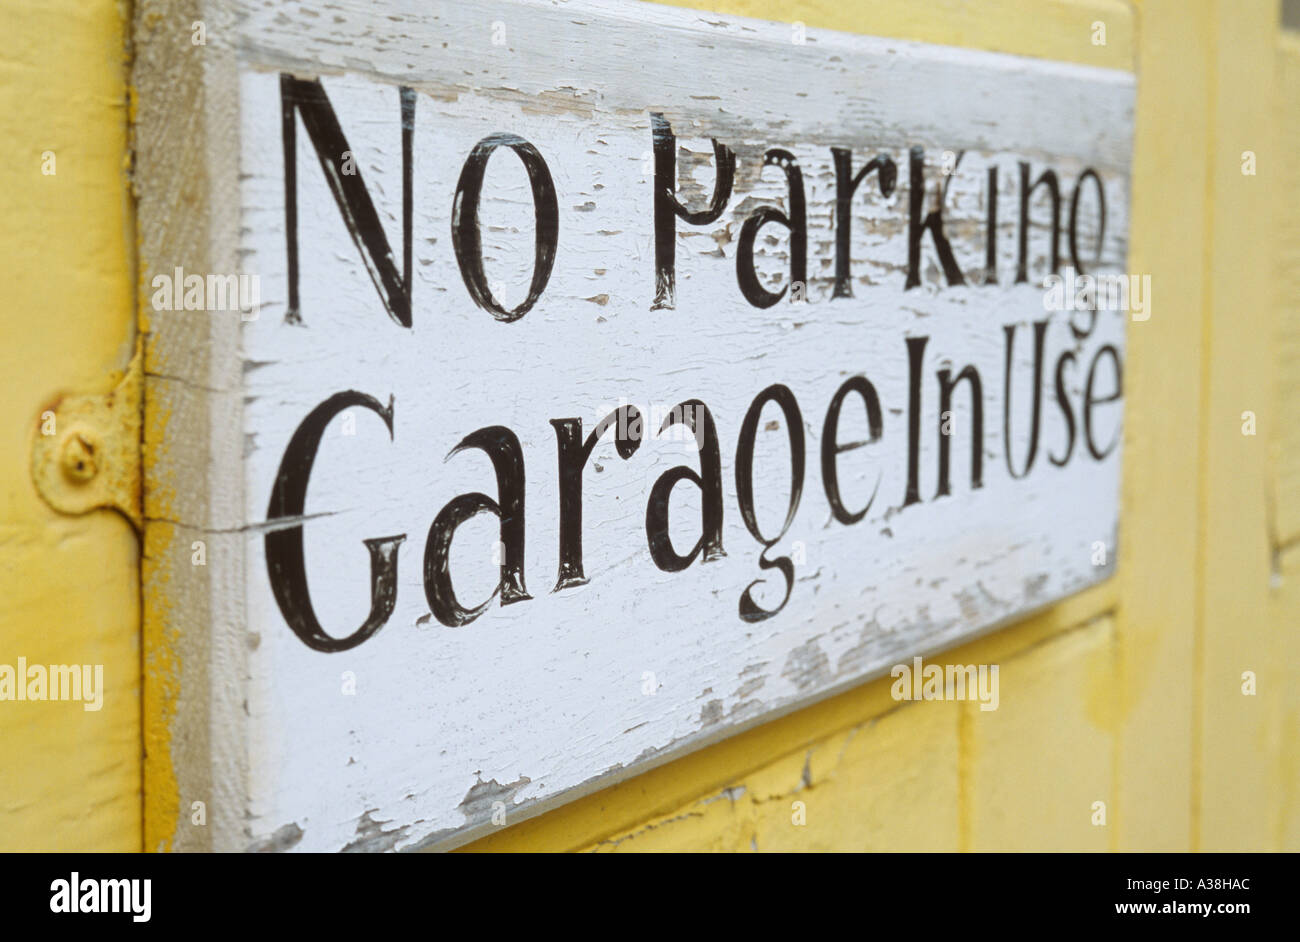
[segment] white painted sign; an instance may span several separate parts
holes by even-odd
[[[239,269],[257,282],[238,329],[240,460],[211,501],[238,500],[242,582],[227,625],[212,625],[214,665],[238,663],[211,705],[216,754],[239,754],[226,847],[326,850],[448,846],[949,646],[1106,578],[1115,568],[1125,320],[1149,314],[1150,293],[1124,279],[1134,80],[1122,73],[629,4],[389,3],[280,3],[249,8],[237,29]]]

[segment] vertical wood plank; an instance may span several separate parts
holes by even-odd
[[[1279,205],[1278,258],[1278,401],[1273,453],[1275,490],[1273,546],[1274,552],[1269,630],[1275,641],[1274,663],[1284,666],[1278,705],[1278,776],[1280,780],[1277,850],[1300,849],[1300,629],[1300,491],[1300,422],[1294,420],[1300,416],[1300,217],[1284,202]],[[1284,193],[1300,192],[1300,42],[1300,34],[1283,31],[1278,45],[1279,65],[1278,104],[1275,113],[1279,137],[1277,151],[1282,170],[1280,182]]]
[[[1271,431],[1274,447],[1273,540],[1280,548],[1300,543],[1300,421],[1286,421],[1300,415],[1300,215],[1290,210],[1290,202],[1279,201],[1276,214],[1277,234],[1274,271],[1278,309],[1277,381],[1279,393],[1278,414],[1282,418]],[[1278,103],[1271,118],[1276,122],[1278,173],[1272,184],[1281,193],[1293,194],[1300,191],[1300,75],[1300,33],[1283,32],[1278,47]]]
[[[967,788],[970,795],[970,851],[1108,850],[1112,844],[1113,770],[1114,620],[1104,616],[1024,650],[1000,663],[1000,704],[997,710],[982,711],[979,703],[963,703],[971,758]]]
[[[1119,849],[1187,850],[1191,841],[1193,671],[1199,494],[1195,470],[1200,462],[1201,369],[1203,350],[1200,325],[1206,240],[1210,223],[1207,204],[1210,88],[1206,76],[1214,28],[1205,6],[1169,0],[1146,0],[1138,5],[1137,41],[1140,70],[1134,165],[1132,271],[1151,276],[1152,310],[1149,321],[1130,322],[1125,382],[1128,401],[1120,537],[1120,605],[1117,613],[1118,677],[1115,694],[1121,725],[1117,749],[1117,787],[1111,812]]]
[[[1275,304],[1272,245],[1273,210],[1282,172],[1272,145],[1277,5],[1217,2],[1213,14],[1214,50],[1211,61],[1211,223],[1203,269],[1205,284],[1201,486],[1202,491],[1197,632],[1198,706],[1194,731],[1198,769],[1194,808],[1194,849],[1219,850],[1269,847],[1274,838],[1279,804],[1276,774],[1276,711],[1284,667],[1272,662],[1273,643],[1268,622],[1268,587],[1271,561],[1267,516],[1269,430],[1284,419],[1274,410]],[[1242,695],[1242,674],[1248,670],[1257,674],[1258,695]],[[1246,151],[1255,153],[1257,174],[1243,173]],[[1255,416],[1256,434],[1248,434],[1248,412]]]

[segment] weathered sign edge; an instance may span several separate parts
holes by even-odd
[[[882,666],[861,676],[839,682],[797,701],[789,702],[757,716],[711,731],[684,737],[631,767],[602,772],[582,783],[545,798],[529,799],[508,808],[512,824],[516,824],[643,774],[705,748],[823,702],[889,675],[891,666]],[[982,639],[1009,627],[1032,620],[1062,603],[1065,599],[1056,599],[1000,619],[957,640],[917,649],[914,656],[929,659]],[[447,852],[474,842],[500,830],[488,820],[457,828],[453,834],[436,833],[399,850],[403,852]],[[1086,593],[1102,593],[1102,600],[1088,622],[1114,613],[1113,590],[1117,565],[1111,564],[1103,577],[1081,589],[1071,599]]]
[[[211,723],[215,700],[239,704],[245,676],[238,647],[223,643],[244,632],[215,630],[214,625],[243,626],[234,588],[243,585],[243,538],[237,531],[243,479],[229,472],[240,464],[239,313],[227,317],[156,311],[150,307],[150,272],[237,270],[239,233],[238,164],[228,158],[239,137],[236,51],[215,39],[233,33],[235,16],[226,0],[140,0],[135,7],[134,48],[133,190],[137,200],[137,305],[145,351],[144,492],[145,531],[142,558],[144,756],[144,850],[233,851],[243,830],[241,794],[247,794],[248,766],[237,742],[225,741]],[[204,22],[215,41],[197,48],[190,42],[192,23]],[[205,565],[194,564],[201,543]]]

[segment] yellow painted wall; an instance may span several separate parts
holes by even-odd
[[[141,842],[141,756],[139,550],[131,525],[110,510],[79,517],[61,516],[44,504],[33,487],[29,458],[42,413],[64,394],[107,391],[112,385],[111,371],[126,367],[134,344],[133,210],[128,187],[127,6],[101,0],[0,0],[0,140],[6,141],[0,171],[0,281],[5,287],[0,325],[0,663],[102,664],[106,691],[102,709],[88,712],[76,702],[0,702],[0,850],[138,850]],[[53,154],[53,174],[42,173],[47,150]]]
[[[948,653],[952,663],[999,663],[1003,702],[994,713],[951,702],[895,703],[885,681],[868,684],[483,839],[470,850],[1147,849],[1300,849],[1300,434],[1300,234],[1294,196],[1300,186],[1300,41],[1279,36],[1277,4],[1264,0],[692,0],[684,5],[761,18],[1135,70],[1139,77],[1129,269],[1152,276],[1152,318],[1130,326],[1119,575],[1016,626]],[[0,118],[14,158],[0,165],[0,217],[10,308],[0,325],[0,661],[104,663],[110,693],[101,713],[86,713],[76,704],[0,704],[0,849],[141,847],[139,550],[130,526],[108,510],[72,519],[48,510],[32,488],[28,456],[41,411],[63,391],[104,389],[132,350],[133,219],[127,190],[126,9],[106,0],[0,1],[0,21],[8,26]],[[1241,694],[1242,672],[1257,674],[1258,695]],[[55,176],[39,172],[46,149],[58,156]],[[1243,151],[1256,153],[1256,175],[1241,174]],[[1243,412],[1254,412],[1258,435],[1242,435]],[[1105,802],[1106,824],[1094,825],[1094,802]],[[1106,45],[1093,44],[1097,22],[1106,24]]]

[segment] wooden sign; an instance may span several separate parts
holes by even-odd
[[[151,598],[177,689],[162,694],[153,760],[171,763],[177,783],[171,846],[332,851],[448,847],[969,638],[1108,577],[1116,561],[1125,321],[1150,315],[1150,289],[1126,269],[1134,79],[1129,74],[632,4],[388,3],[281,3],[213,13],[202,48],[183,53],[188,86],[144,55],[141,184],[151,348]],[[162,132],[149,92],[190,100],[202,144],[175,168],[166,157],[192,146]],[[190,821],[195,800],[211,803],[204,831]]]

